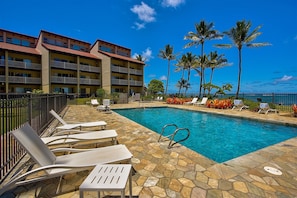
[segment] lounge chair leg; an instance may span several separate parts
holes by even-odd
[[[58,187],[57,188],[56,193],[57,195],[60,191],[62,181],[63,177],[62,175],[59,179]]]

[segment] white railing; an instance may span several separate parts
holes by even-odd
[[[8,60],[8,66],[10,67],[17,68],[26,69],[37,70],[41,70],[41,64],[35,63],[26,62],[20,61]],[[4,59],[0,59],[0,66],[5,66],[5,61]]]
[[[68,84],[77,84],[77,78],[69,77],[63,77],[55,76],[51,76],[51,83],[55,83]]]
[[[93,85],[100,85],[101,84],[100,81],[101,80],[95,79],[81,78],[80,79],[80,84]]]
[[[111,69],[113,72],[124,73],[128,73],[128,68],[121,67],[112,65]]]
[[[31,84],[41,84],[41,78],[33,77],[29,77],[13,76],[9,76],[8,78],[8,82],[11,83],[16,83]]]

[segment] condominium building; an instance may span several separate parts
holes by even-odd
[[[108,93],[142,93],[143,89],[144,62],[131,58],[131,50],[127,48],[101,40],[98,40],[92,45],[86,42],[42,30],[37,38],[5,30],[0,29],[0,93],[23,93],[37,89],[41,89],[45,93],[61,93],[74,94],[80,96],[89,96],[95,94],[97,89],[102,88]]]

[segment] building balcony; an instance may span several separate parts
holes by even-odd
[[[143,74],[142,70],[132,69],[130,69],[130,74],[139,75],[143,75]]]
[[[143,86],[143,81],[130,80],[130,86]]]
[[[63,77],[55,76],[51,76],[51,83],[67,84],[77,84],[78,82],[77,78],[71,77]]]
[[[87,65],[80,65],[79,67],[81,71],[83,71],[95,73],[100,73],[100,67],[91,66]]]
[[[76,71],[77,69],[77,65],[79,65],[75,63],[71,63],[59,61],[51,61],[51,67],[62,69],[70,70],[74,70]],[[80,63],[79,67],[80,71],[83,71],[95,73],[100,73],[100,67],[98,67],[87,65],[81,65]]]
[[[14,76],[9,76],[8,79],[8,83],[12,83],[27,84],[41,84],[41,78],[34,77],[30,77]],[[5,82],[5,77],[4,75],[0,75],[0,82]]]
[[[41,70],[41,64],[35,63],[26,62],[20,61],[8,60],[8,67],[13,68],[27,69],[34,70]],[[5,67],[5,61],[4,59],[0,59],[0,67]]]
[[[85,85],[101,85],[101,84],[100,80],[96,79],[81,78],[80,79],[80,84]]]
[[[112,72],[123,73],[128,74],[128,68],[121,67],[117,66],[113,66],[113,64],[111,68]]]
[[[128,85],[128,80],[122,79],[112,79],[112,85]]]
[[[73,70],[77,70],[77,64],[75,63],[71,63],[59,61],[51,61],[50,63],[51,65],[49,66],[56,68],[62,69]]]

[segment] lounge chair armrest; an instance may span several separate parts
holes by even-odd
[[[84,133],[91,132],[93,131],[87,131],[79,130],[71,129],[67,129],[69,130],[64,130],[53,133],[52,136],[66,135],[71,134]]]
[[[51,149],[52,152],[81,152],[90,151],[93,149],[83,149],[69,148],[54,148],[56,149]]]
[[[68,140],[76,140],[80,141],[81,140],[86,140],[82,138],[67,137],[60,137],[62,138],[58,138],[53,140],[46,143],[46,145],[51,145],[51,144],[61,140],[65,140],[64,141],[63,143],[64,143]]]

